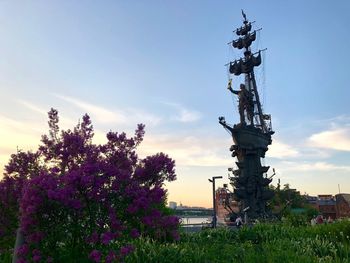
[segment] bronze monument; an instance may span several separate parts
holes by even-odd
[[[234,143],[231,147],[232,157],[237,157],[237,169],[228,169],[233,173],[230,177],[231,183],[234,189],[233,194],[234,199],[239,202],[240,209],[241,213],[245,212],[250,219],[255,219],[268,216],[267,203],[273,196],[273,192],[268,187],[273,178],[267,176],[268,166],[261,166],[261,158],[264,158],[269,145],[272,143],[271,137],[273,133],[271,125],[271,116],[263,113],[262,106],[260,102],[257,86],[253,69],[261,64],[261,50],[253,54],[250,47],[256,38],[256,30],[251,32],[253,22],[248,21],[243,11],[243,26],[234,31],[240,38],[229,43],[235,48],[244,50],[244,57],[227,64],[230,74],[238,76],[244,73],[245,79],[245,83],[239,85],[240,89],[235,91],[232,85],[232,79],[229,80],[228,89],[231,93],[238,95],[239,103],[238,107],[240,118],[240,123],[233,125],[227,124],[224,117],[219,117],[219,123],[231,134]]]

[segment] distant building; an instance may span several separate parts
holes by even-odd
[[[338,194],[335,196],[336,202],[336,204],[337,218],[341,218],[350,217],[350,194]]]
[[[317,196],[313,196],[305,195],[304,197],[307,203],[313,207],[314,208],[318,210],[319,210],[318,203],[318,198]]]
[[[327,195],[323,194],[325,195],[318,195],[318,202],[319,212],[326,218],[336,219],[337,217],[336,201],[334,196],[330,195]]]
[[[184,205],[180,202],[179,206],[178,204],[176,208],[178,210],[182,210],[191,209],[191,207]]]
[[[232,195],[226,188],[221,188],[221,187],[216,190],[215,195],[216,203],[216,207],[218,223],[224,223],[226,218],[228,218],[230,213],[233,212],[238,213],[239,209],[237,201],[234,201]]]
[[[177,203],[172,201],[170,201],[168,205],[169,205],[169,208],[174,209],[178,208],[177,207]]]
[[[329,217],[333,219],[340,218],[350,218],[350,194],[341,193],[334,196],[332,195],[326,194],[315,196],[307,196],[309,195],[304,196],[307,202],[312,206],[318,210],[323,216],[323,217],[327,218]]]

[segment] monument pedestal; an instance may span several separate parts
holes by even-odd
[[[268,170],[270,166],[261,166],[261,158],[265,158],[265,153],[268,149],[268,145],[272,143],[271,134],[262,133],[261,129],[250,126],[237,125],[230,129],[234,143],[230,148],[233,157],[237,157],[238,161],[236,164],[238,168],[237,170],[233,171],[234,175],[231,179],[231,183],[234,187],[234,199],[240,203],[240,209],[241,211],[245,210],[250,219],[254,219],[259,217],[266,216],[266,202],[273,197],[273,191],[268,188],[268,184],[273,180],[263,176]]]

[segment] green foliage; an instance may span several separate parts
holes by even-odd
[[[302,226],[306,226],[308,223],[307,217],[304,213],[300,214],[294,214],[290,213],[292,214],[287,215],[285,219],[285,223],[286,223],[294,227]]]
[[[295,189],[290,188],[290,184],[285,184],[282,190],[279,184],[277,187],[271,186],[270,185],[270,189],[274,191],[274,196],[270,202],[270,206],[274,213],[278,214],[281,216],[285,216],[290,214],[291,210],[291,209],[300,208],[305,208],[309,207],[304,197],[300,193],[300,192]]]
[[[300,224],[293,225],[288,223],[264,224],[258,224],[253,227],[244,227],[240,230],[220,229],[209,229],[196,233],[190,234],[182,233],[180,241],[171,243],[163,243],[141,238],[133,242],[136,248],[135,252],[130,255],[126,259],[126,263],[149,262],[165,263],[168,262],[196,262],[200,263],[231,262],[270,262],[303,262],[307,263],[320,262],[350,262],[350,221],[343,221],[332,224],[312,226]]]
[[[11,263],[12,261],[12,255],[10,251],[0,251],[0,262],[3,263]]]
[[[301,226],[305,226],[309,223],[311,219],[319,213],[316,209],[310,206],[305,206],[305,208],[299,209],[287,209],[284,211],[282,220],[287,224],[296,227]]]
[[[308,221],[309,221],[315,216],[319,214],[319,211],[315,208],[309,205],[307,205],[305,206],[306,210],[305,213]]]
[[[193,234],[181,233],[180,241],[170,242],[162,242],[153,240],[147,237],[141,237],[134,240],[135,251],[125,258],[125,263],[166,263],[170,262],[185,263],[226,263],[234,262],[243,263],[256,262],[263,263],[284,262],[309,263],[324,262],[328,263],[335,262],[350,262],[350,221],[341,221],[332,224],[328,224],[312,226],[308,225],[302,225],[294,226],[288,223],[268,223],[258,224],[252,227],[243,227],[241,230],[221,228],[204,230]],[[0,256],[0,262],[10,262],[10,256],[4,254]],[[62,255],[60,262],[69,262],[69,259]]]

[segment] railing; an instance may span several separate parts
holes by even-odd
[[[181,224],[180,227],[182,229],[186,232],[188,233],[193,232],[197,232],[203,230],[203,229],[212,228],[212,223],[208,223],[204,222],[205,223],[201,223],[185,224]]]

